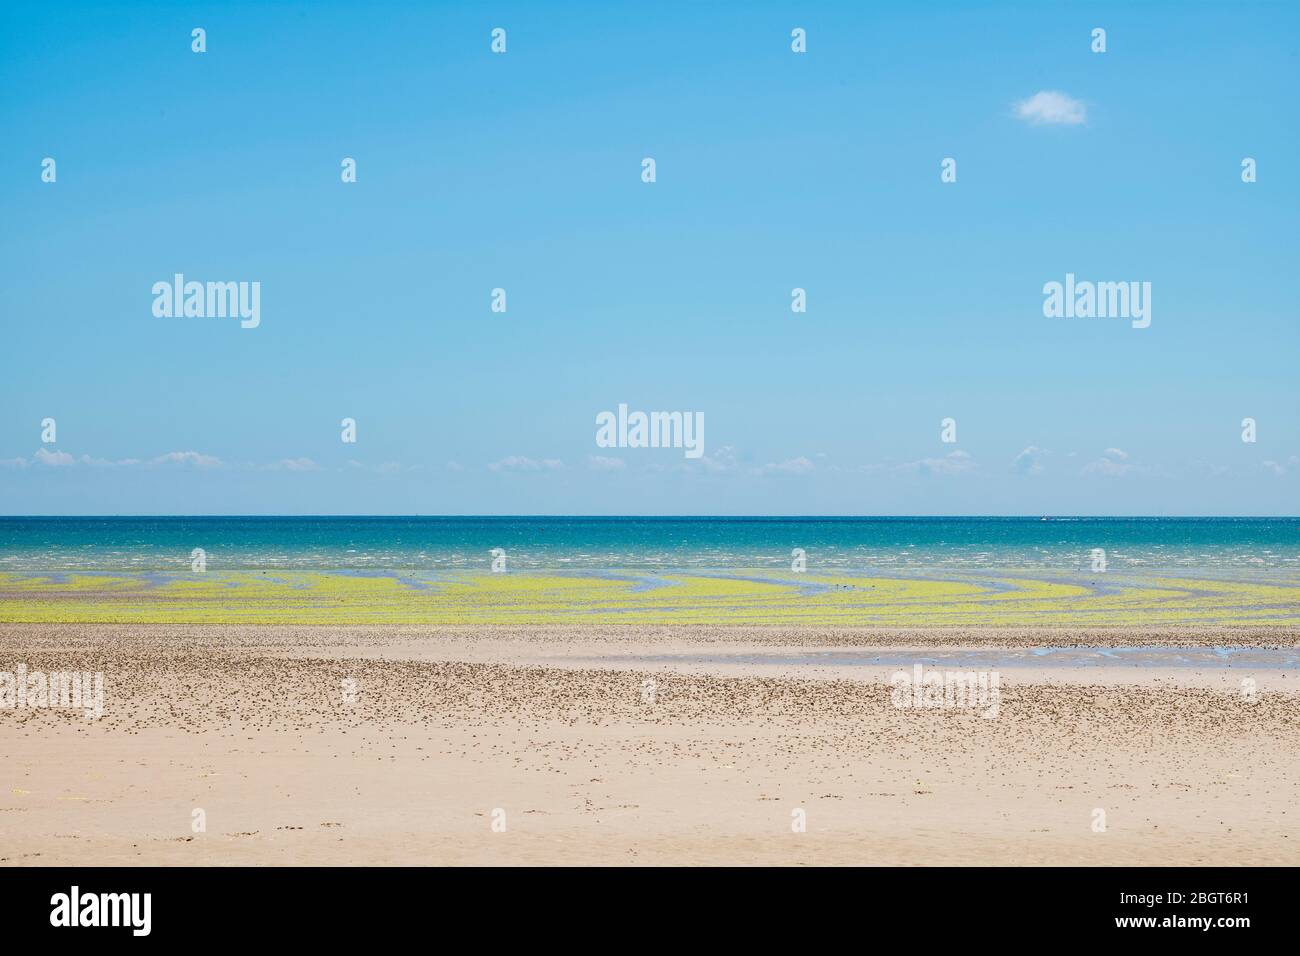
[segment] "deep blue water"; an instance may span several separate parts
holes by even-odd
[[[486,568],[493,548],[505,549],[511,570],[789,568],[794,547],[806,550],[809,571],[936,569],[1088,569],[1092,549],[1104,548],[1110,570],[1153,571],[1259,571],[1300,569],[1300,518],[735,518],[541,517],[127,517],[119,518],[0,518],[0,571],[76,570],[157,571],[186,569],[193,548],[206,550],[209,569],[433,570]]]

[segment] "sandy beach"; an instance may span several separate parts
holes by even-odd
[[[66,708],[1,708],[0,862],[5,865],[122,864],[1154,864],[1273,865],[1300,863],[1300,689],[1294,629],[907,630],[612,626],[503,627],[0,624],[0,670],[103,672],[104,712],[97,720]],[[900,706],[890,679],[907,662],[942,671],[992,670],[998,677],[999,706]],[[1097,649],[1147,647],[1137,659]]]

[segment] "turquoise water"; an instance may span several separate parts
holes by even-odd
[[[1110,570],[1263,572],[1300,570],[1300,518],[656,518],[619,517],[128,517],[120,518],[0,518],[0,571],[96,570],[145,572],[187,569],[193,548],[204,548],[210,569],[395,570],[484,569],[493,548],[505,550],[510,570],[690,570],[750,568],[789,569],[794,547],[806,551],[809,571],[976,569],[1050,569],[1087,571],[1093,549],[1104,549]]]

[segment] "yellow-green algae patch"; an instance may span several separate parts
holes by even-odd
[[[85,573],[43,575],[0,573],[0,622],[54,623],[411,624],[706,624],[911,627],[1077,625],[1100,626],[1300,626],[1300,575],[1262,582],[1114,574],[1087,581],[1037,574],[872,577],[752,571],[660,574],[528,573],[366,574],[290,571],[152,575]]]

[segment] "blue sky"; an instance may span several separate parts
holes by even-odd
[[[1296,514],[1300,490],[1297,299],[1297,7],[1293,4],[747,4],[346,4],[15,3],[0,8],[0,210],[4,290],[0,360],[0,513]],[[705,414],[705,458],[688,461],[679,449],[598,449],[594,416],[618,406]],[[1042,286],[1070,272],[1084,279],[1152,283],[1152,323],[1044,317]],[[261,282],[261,323],[153,316],[151,286],[179,272],[194,280]],[[1081,103],[1084,122],[1028,122],[1014,107],[1045,90]],[[356,158],[358,182],[340,182],[341,158]],[[791,288],[807,289],[808,312],[791,313]],[[490,52],[492,28],[507,29],[507,54]],[[806,28],[808,53],[790,51],[792,28]],[[1258,182],[1241,182],[1242,157],[1257,159]],[[342,418],[358,421],[358,442],[340,442]],[[944,157],[957,159],[957,183],[939,182]],[[957,420],[957,444],[939,441],[944,417]],[[1107,29],[1107,52],[1090,51],[1092,28]],[[207,30],[207,53],[191,52],[192,28]],[[1245,416],[1258,421],[1258,442],[1240,441]],[[507,313],[489,311],[495,287],[507,290]],[[57,160],[57,182],[41,182],[42,158]],[[40,442],[44,418],[57,420],[57,442]],[[645,156],[656,159],[657,182],[640,181]]]

